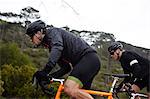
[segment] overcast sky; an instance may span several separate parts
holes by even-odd
[[[3,12],[14,12],[19,14],[21,9],[30,6],[40,11],[41,19],[47,23],[59,27],[67,26],[71,28],[72,29],[82,30],[97,31],[101,31],[114,34],[117,40],[120,40],[130,44],[150,49],[150,0],[0,0],[0,11]]]

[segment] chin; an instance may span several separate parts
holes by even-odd
[[[36,43],[38,44],[34,43],[34,45],[38,47],[39,45],[40,47],[41,43]]]
[[[41,42],[35,42],[37,43],[33,43],[38,46],[39,44],[40,46]]]
[[[119,59],[116,58],[112,58],[116,61]]]

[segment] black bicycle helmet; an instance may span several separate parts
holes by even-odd
[[[108,50],[111,54],[111,52],[115,52],[117,49],[121,49],[122,50],[123,49],[123,45],[119,42],[112,42],[108,48]]]
[[[39,20],[38,20],[34,22],[29,24],[26,30],[26,34],[32,38],[37,32],[38,31],[42,31],[40,30],[46,28],[46,25],[43,21]]]

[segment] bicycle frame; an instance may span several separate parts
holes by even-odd
[[[148,96],[144,94],[140,93],[131,93],[131,95],[130,99],[136,99],[137,96],[145,98],[148,98]]]
[[[106,99],[113,99],[113,88],[114,90],[115,85],[119,79],[119,77],[114,77],[114,78],[111,88],[109,92],[104,92],[100,91],[90,90],[80,89],[88,93],[93,95],[104,96],[109,97]],[[60,99],[61,94],[64,88],[64,79],[58,79],[52,78],[53,79],[50,81],[54,82],[60,82],[60,84],[57,91],[56,96],[55,94],[55,99]]]
[[[134,92],[126,91],[126,89],[120,92],[126,92],[129,97],[129,99],[143,99],[143,98],[146,99],[144,98],[148,99],[148,95],[147,95],[143,93]],[[137,98],[137,97],[138,97],[139,98]]]
[[[147,95],[143,93],[135,92],[131,91],[131,85],[129,85],[125,84],[124,88],[122,92],[126,92],[130,98],[131,99],[138,99],[135,97],[139,97],[148,98],[148,95]],[[126,85],[128,88],[125,87]],[[142,98],[137,98],[140,99]]]

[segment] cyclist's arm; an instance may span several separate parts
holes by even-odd
[[[52,77],[57,78],[61,77],[71,71],[71,67],[69,63],[65,62],[62,62],[62,61],[58,63],[60,67],[61,68],[57,71],[51,74]]]
[[[137,58],[133,56],[129,56],[129,62],[131,69],[132,67],[133,78],[139,78],[139,79],[143,78],[142,75],[141,71],[141,67],[137,59],[135,59]]]
[[[44,69],[48,74],[56,64],[60,57],[63,49],[63,40],[61,34],[62,33],[58,33],[60,32],[56,29],[54,29],[53,31],[52,29],[51,37],[52,35],[51,40],[51,50],[48,63],[47,63],[45,68]]]
[[[127,69],[131,74],[132,72],[133,77],[132,75],[132,78],[136,78],[140,79],[144,77],[142,77],[143,73],[142,75],[141,70],[142,70],[137,58],[136,54],[129,52],[131,53],[128,53],[124,54],[123,60],[124,62],[123,66],[124,65],[123,67]]]

